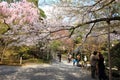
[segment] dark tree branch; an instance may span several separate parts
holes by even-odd
[[[44,38],[48,37],[50,34],[60,31],[65,30],[72,30],[71,35],[70,33],[69,37],[73,34],[75,29],[80,27],[81,26],[88,24],[100,22],[103,21],[107,21],[105,22],[109,21],[113,21],[117,20],[120,21],[120,17],[119,16],[115,17],[107,18],[102,18],[93,20],[79,24],[76,26],[69,26],[70,27],[72,28],[64,28],[52,31],[48,32],[48,33]],[[92,27],[90,31],[86,36],[86,37],[91,33],[92,29]],[[4,22],[8,27],[9,28],[11,27],[4,21]],[[40,34],[43,32],[36,32],[37,34],[41,33]],[[23,34],[27,34],[29,33],[25,33]],[[32,33],[31,31],[29,34]],[[65,27],[69,27],[67,26],[65,26]],[[10,34],[13,35],[15,34]],[[94,24],[94,25],[95,25],[96,24]],[[94,27],[94,26],[93,25],[93,27]],[[17,34],[16,33],[16,35],[17,35]],[[19,34],[18,33],[18,35],[19,35]]]
[[[115,17],[107,18],[102,18],[93,20],[80,24],[79,24],[73,28],[77,28],[84,25],[88,24],[95,23],[103,21],[111,21],[116,20],[120,21],[120,17],[119,16]]]
[[[70,35],[71,36],[76,28],[80,28],[78,27],[88,24],[95,23],[103,21],[109,22],[112,21],[116,20],[120,21],[120,17],[119,16],[115,17],[107,18],[102,18],[93,20],[83,23],[79,24],[76,26],[69,29],[68,30],[74,29],[73,30]],[[89,36],[90,33],[92,32],[88,33]],[[95,24],[92,26],[94,27]],[[92,31],[92,30],[93,29],[89,30]],[[87,36],[87,35],[86,34],[86,36]]]
[[[69,5],[64,5],[66,6],[61,5],[58,7],[67,8],[67,7],[74,8],[72,7],[83,9],[81,8],[86,8],[93,7],[100,3],[102,0],[100,0],[95,3],[91,5],[78,6],[71,5],[73,6]]]
[[[109,5],[115,1],[116,0],[112,0],[106,4],[103,5],[103,6],[96,10],[90,11],[93,12],[98,11]]]
[[[87,34],[86,33],[85,40],[85,42],[87,38],[92,31],[94,26],[95,26],[95,23],[94,23]]]
[[[75,28],[73,28],[69,36],[69,39],[71,37],[74,32]]]
[[[3,22],[6,26],[7,24],[8,29],[6,30],[10,30],[10,28],[9,24],[6,23],[5,19],[2,19],[5,21]]]

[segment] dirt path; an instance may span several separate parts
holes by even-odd
[[[0,80],[93,80],[90,77],[90,72],[85,70],[85,69],[75,66],[72,65],[72,63],[68,63],[65,61],[60,62],[56,61],[52,61],[54,62],[50,64],[32,64],[20,67],[16,66],[0,66]]]

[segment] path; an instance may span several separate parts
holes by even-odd
[[[41,64],[43,65],[37,64],[32,64],[25,66],[20,67],[16,66],[0,66],[0,80],[93,80],[90,78],[90,74],[89,71],[87,71],[79,67],[73,66],[72,63],[68,63],[65,61],[60,62],[54,61],[54,63],[50,64]]]

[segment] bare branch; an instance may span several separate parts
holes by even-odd
[[[10,28],[9,24],[6,23],[5,19],[2,20],[5,22],[2,22],[6,25],[7,25],[8,28],[7,31],[11,29]]]
[[[87,34],[86,34],[85,38],[85,42],[88,36],[92,31],[94,26],[95,26],[95,23],[94,23]]]
[[[79,24],[73,28],[77,28],[84,25],[94,23],[105,21],[111,21],[116,20],[120,21],[120,17],[118,16],[116,17],[104,18],[97,19],[86,22],[85,23]]]
[[[73,28],[71,34],[70,32],[69,39],[71,37],[74,32],[75,28]]]
[[[100,10],[114,2],[116,0],[112,0],[106,4],[103,5],[103,6],[96,10],[90,11],[91,12],[99,11]]]

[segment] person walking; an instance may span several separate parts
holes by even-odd
[[[80,54],[78,54],[77,57],[77,66],[79,66],[80,68],[80,63],[79,65],[80,59]]]
[[[96,68],[98,60],[97,53],[97,51],[95,51],[91,54],[90,58],[91,70],[91,76],[94,80],[96,77],[96,70],[97,72]]]
[[[68,63],[70,63],[72,59],[72,56],[69,52],[67,55],[68,59]]]
[[[104,58],[102,54],[101,53],[100,51],[98,54],[98,74],[99,80],[106,80],[107,79],[106,76],[105,71]]]
[[[61,62],[61,58],[62,56],[60,52],[57,53],[59,54],[57,54],[59,62]]]

